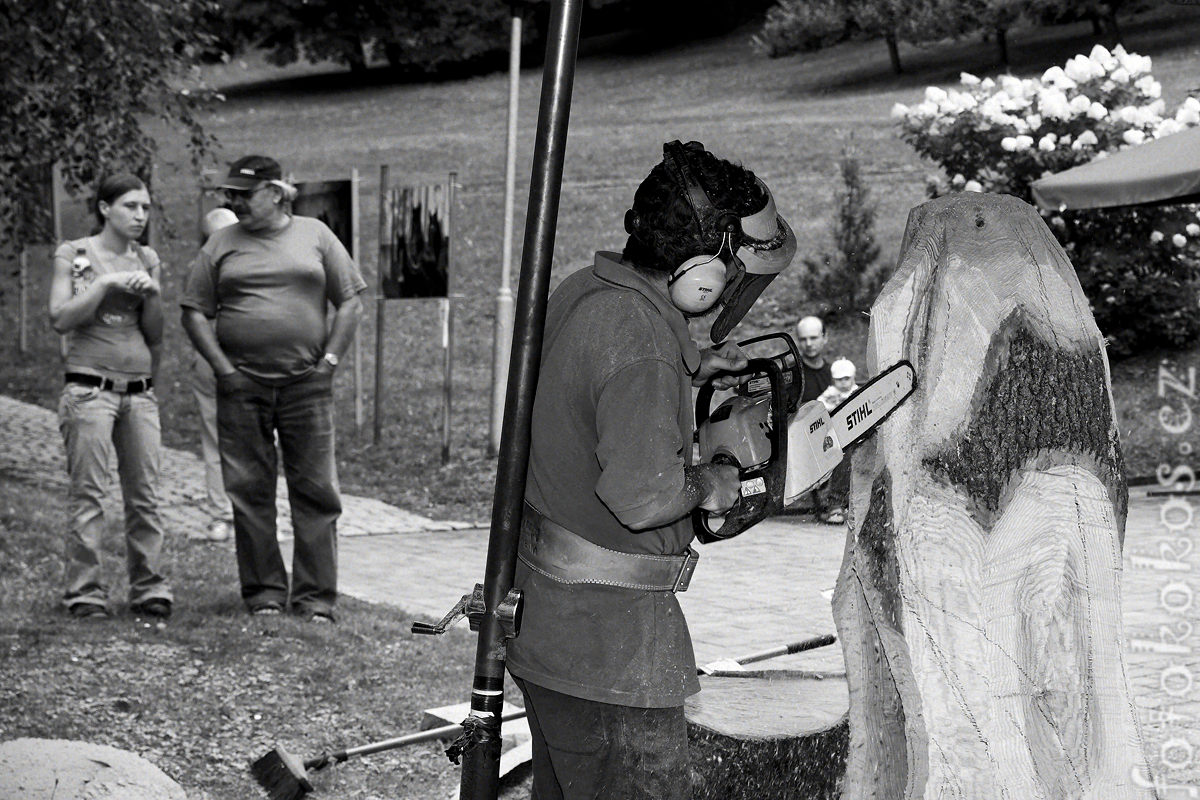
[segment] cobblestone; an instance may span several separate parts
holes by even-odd
[[[1166,500],[1134,487],[1131,492],[1124,556],[1123,605],[1129,682],[1143,728],[1150,762],[1165,785],[1178,787],[1163,793],[1165,800],[1200,796],[1200,676],[1200,580],[1196,580],[1200,556],[1194,549],[1198,516],[1174,533],[1159,518]],[[766,522],[734,542],[705,546],[690,590],[679,597],[690,623],[698,664],[744,654],[835,630],[829,602],[844,548],[844,530],[788,516]],[[339,525],[339,585],[345,593],[368,601],[392,605],[428,622],[438,619],[483,576],[489,531],[468,523],[428,519],[370,498],[343,495],[344,512]],[[0,475],[65,489],[62,446],[54,413],[44,409],[0,396]],[[191,453],[164,449],[162,460],[163,515],[170,535],[184,536],[207,521],[198,504],[203,487],[203,467]],[[842,671],[841,649],[834,646],[760,663],[757,667]],[[279,482],[280,532],[291,534],[285,486]],[[284,541],[285,555],[290,560],[290,544]]]

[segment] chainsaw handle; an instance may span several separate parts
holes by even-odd
[[[714,514],[695,507],[691,513],[694,535],[703,544],[734,537],[763,519],[773,496],[782,497],[786,451],[786,402],[782,389],[782,366],[774,359],[750,359],[745,368],[716,374],[751,375],[758,373],[768,373],[773,388],[771,402],[771,466],[748,472],[738,463],[743,488],[734,504],[724,514]],[[697,392],[695,417],[697,426],[707,420],[711,412],[710,404],[714,389],[711,376]],[[747,494],[747,478],[759,482],[760,490],[757,494]],[[715,519],[722,519],[721,524],[714,530],[710,522]]]

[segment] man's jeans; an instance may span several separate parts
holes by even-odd
[[[105,525],[102,504],[110,479],[111,452],[115,449],[124,505],[124,524],[130,603],[142,603],[151,599],[172,600],[171,591],[161,571],[161,553],[164,536],[158,509],[158,486],[161,430],[157,402],[153,391],[126,395],[68,382],[59,397],[59,423],[65,446],[70,485],[69,490],[70,529],[66,554],[66,588],[62,600],[67,607],[81,603],[106,604],[107,588],[102,577],[100,547]]]
[[[331,610],[336,599],[336,525],[341,509],[336,473],[332,408],[332,375],[313,374],[282,386],[266,386],[239,372],[219,380],[217,391],[217,417],[224,483],[233,508],[236,547],[242,597],[250,608],[268,602],[287,604],[288,579],[276,537],[276,490],[278,462],[273,432],[278,431],[294,529],[294,544],[291,598],[294,608],[308,612]]]

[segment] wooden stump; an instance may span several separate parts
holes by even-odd
[[[834,599],[834,615],[846,657],[850,696],[850,748],[843,798],[850,800],[961,798],[965,800],[1116,800],[1155,797],[1145,786],[1148,766],[1126,675],[1120,604],[1120,572],[1127,494],[1103,341],[1069,260],[1033,208],[1010,196],[961,193],[923,204],[910,213],[898,267],[872,308],[867,372],[907,358],[916,366],[919,389],[853,458],[851,526]]]
[[[845,766],[848,735],[846,715],[848,700],[844,676],[787,670],[768,670],[701,676],[702,692],[688,699],[685,710],[687,716],[694,800],[836,800]]]

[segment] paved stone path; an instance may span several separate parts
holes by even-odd
[[[1178,787],[1163,793],[1165,799],[1200,797],[1200,713],[1200,595],[1200,554],[1193,550],[1200,513],[1184,529],[1172,533],[1159,518],[1167,498],[1150,495],[1145,488],[1133,488],[1124,554],[1123,605],[1130,682],[1152,762],[1164,783]],[[698,663],[733,657],[834,630],[829,600],[843,552],[844,531],[786,516],[762,524],[734,542],[704,547],[691,589],[679,597],[691,626]],[[373,602],[390,604],[426,621],[437,620],[482,577],[489,532],[467,523],[434,521],[372,499],[343,495],[344,512],[339,527],[340,587],[348,594]],[[62,446],[53,412],[0,396],[0,475],[65,488]],[[206,523],[197,503],[202,495],[203,467],[193,454],[166,449],[163,454],[163,512],[169,532],[181,537]],[[760,663],[759,667],[843,670],[841,651],[835,646]],[[1200,505],[1198,498],[1180,498],[1169,518],[1173,525],[1188,520],[1181,504]],[[285,488],[280,484],[281,533],[290,534]]]

